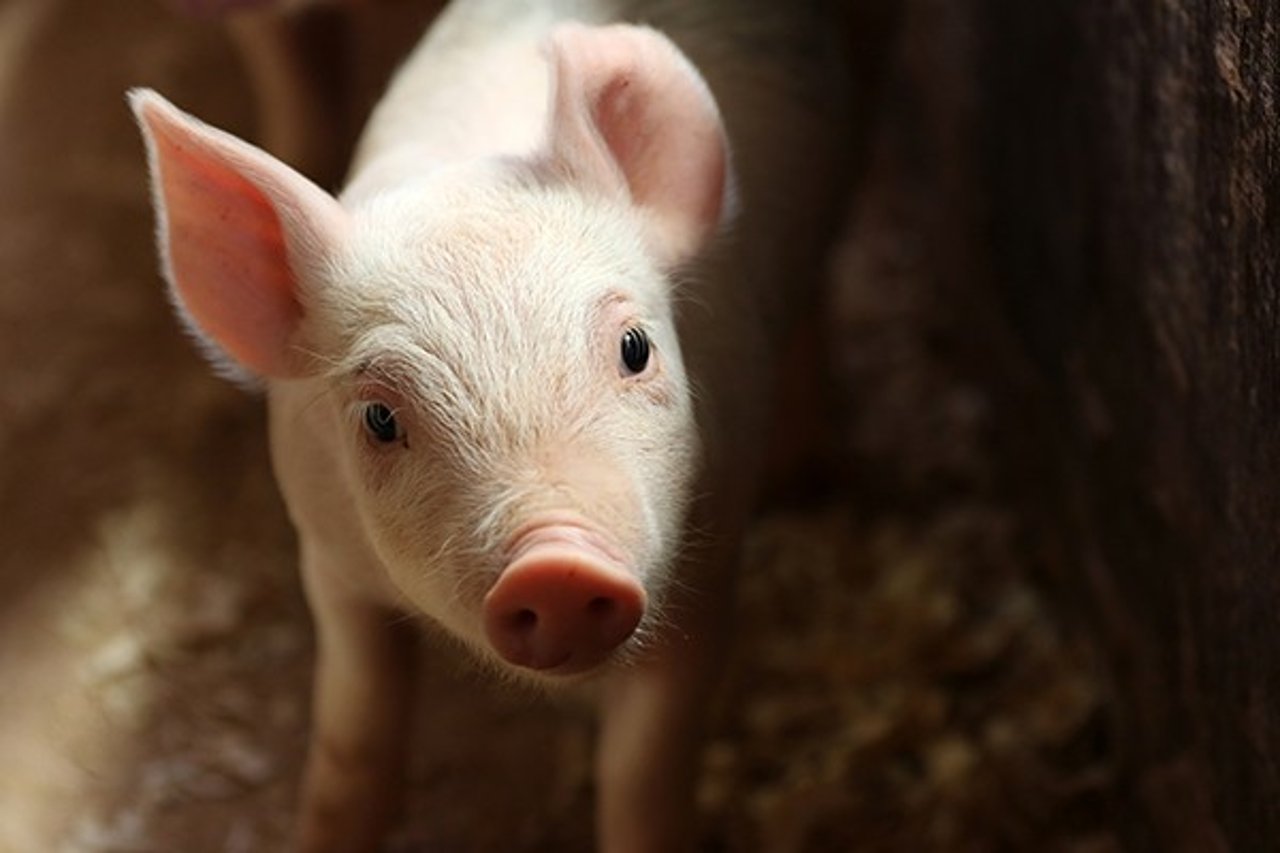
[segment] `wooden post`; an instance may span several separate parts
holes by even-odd
[[[993,293],[1038,377],[1040,414],[1021,449],[1043,477],[1021,483],[1061,553],[1051,585],[1083,604],[1096,629],[1117,689],[1116,745],[1123,770],[1115,821],[1134,848],[1165,851],[1265,850],[1280,844],[1280,74],[1280,6],[1273,0],[1043,0],[1034,4],[988,0],[971,5],[978,98],[978,179],[989,213],[982,245]]]

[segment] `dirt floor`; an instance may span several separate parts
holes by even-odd
[[[171,316],[155,267],[140,145],[122,99],[127,86],[153,84],[210,121],[250,135],[252,108],[235,58],[215,25],[175,21],[159,1],[0,0],[0,763],[0,852],[276,851],[284,846],[307,727],[311,640],[293,563],[293,541],[268,469],[261,402],[212,377]],[[748,547],[734,658],[715,717],[700,792],[704,851],[1108,851],[1118,849],[1099,817],[1110,781],[1105,753],[1107,698],[1087,649],[1031,584],[1024,525],[991,487],[992,409],[984,388],[957,372],[945,342],[957,336],[919,263],[919,204],[928,187],[901,193],[896,128],[872,139],[869,188],[835,267],[832,330],[833,446],[849,476],[763,518]],[[392,851],[559,851],[589,849],[591,719],[580,709],[492,689],[446,644],[426,640],[408,812]]]

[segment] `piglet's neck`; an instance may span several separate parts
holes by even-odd
[[[386,96],[376,107],[360,141],[342,200],[348,206],[386,189],[410,183],[443,166],[481,158],[531,154],[544,144],[547,128],[550,75],[541,45],[555,21],[550,14],[506,23],[495,34],[492,21],[447,14],[398,71]]]

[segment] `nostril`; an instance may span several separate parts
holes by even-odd
[[[594,552],[577,547],[578,543],[554,541],[526,550],[503,570],[484,599],[484,630],[492,650],[508,663],[527,669],[568,673],[586,671],[606,661],[636,630],[645,610],[645,591],[639,581],[624,567],[598,558]]]
[[[590,599],[587,605],[587,610],[594,618],[601,619],[607,617],[615,612],[617,605],[615,601],[611,598],[600,596]]]
[[[537,627],[539,619],[537,614],[534,610],[527,608],[523,608],[510,615],[509,622],[511,628],[518,633],[527,634],[533,631]]]

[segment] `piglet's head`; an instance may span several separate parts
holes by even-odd
[[[180,113],[153,92],[130,95],[148,143],[164,268],[176,305],[219,360],[278,389],[305,389],[306,408],[288,415],[325,448],[316,461],[349,497],[350,517],[327,523],[358,539],[404,599],[507,670],[546,679],[591,671],[638,648],[661,622],[661,603],[677,551],[699,456],[692,401],[675,327],[674,279],[704,251],[726,216],[730,200],[727,144],[714,101],[697,71],[665,37],[643,27],[563,25],[547,41],[549,91],[544,142],[536,149],[425,167],[414,178],[335,199],[262,151]]]

